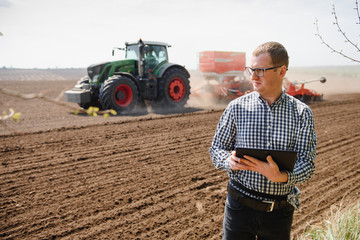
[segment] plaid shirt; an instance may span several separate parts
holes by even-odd
[[[256,91],[236,99],[231,102],[225,110],[218,124],[211,148],[209,150],[212,161],[216,168],[226,170],[231,179],[239,182],[247,188],[258,192],[275,195],[288,195],[288,200],[294,207],[298,208],[300,204],[300,192],[295,186],[296,183],[304,182],[310,179],[314,172],[315,167],[314,160],[316,153],[316,146],[317,140],[315,131],[313,114],[310,108],[305,104],[283,92],[279,99],[270,106],[267,103]],[[272,182],[264,176],[257,172],[246,170],[235,171],[231,169],[229,164],[231,152],[237,147],[296,151],[298,154],[293,172],[288,172],[288,182],[284,183]],[[245,192],[235,186],[231,186],[245,194],[261,200],[268,200]]]

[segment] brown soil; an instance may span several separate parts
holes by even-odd
[[[0,127],[0,239],[200,239],[220,239],[227,180],[226,173],[214,169],[208,154],[208,150],[218,121],[224,106],[201,108],[197,105],[189,105],[183,113],[143,114],[105,118],[72,114],[69,108],[39,99],[25,100],[0,94],[0,106],[2,111],[12,107],[23,114],[18,124],[7,120]],[[292,235],[296,236],[305,230],[308,226],[319,223],[326,217],[331,206],[352,204],[359,199],[360,177],[360,133],[360,94],[352,94],[327,96],[325,101],[310,105],[315,115],[318,142],[315,174],[309,182],[298,185],[302,192],[302,207],[295,213]],[[77,80],[46,81],[37,79],[30,81],[19,81],[15,80],[1,81],[1,86],[26,93],[36,93],[48,90],[54,90],[47,95],[55,99],[64,90],[71,88]]]

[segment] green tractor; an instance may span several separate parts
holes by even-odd
[[[117,61],[100,63],[92,65],[87,68],[88,75],[79,80],[74,88],[65,92],[65,101],[78,103],[80,107],[86,109],[91,106],[98,107],[103,110],[112,109],[120,113],[129,113],[134,111],[135,107],[146,107],[145,101],[149,102],[152,108],[156,111],[167,109],[176,109],[183,108],[187,102],[190,94],[189,73],[184,67],[177,64],[169,63],[167,49],[169,47],[168,43],[144,41],[140,40],[136,43],[125,43],[125,48],[115,48],[121,50],[125,50],[125,59]]]

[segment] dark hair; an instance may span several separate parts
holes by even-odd
[[[287,51],[283,45],[277,42],[267,42],[258,46],[253,52],[253,56],[259,56],[260,54],[269,53],[272,60],[272,64],[275,66],[285,65],[287,69],[289,64],[289,59]]]

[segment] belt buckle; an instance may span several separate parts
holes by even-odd
[[[269,209],[265,212],[272,212],[274,208],[275,201],[261,201],[265,203],[270,203],[271,205],[270,204],[270,209]]]

